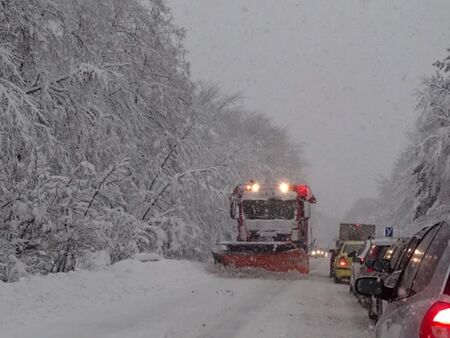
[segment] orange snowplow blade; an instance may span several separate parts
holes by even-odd
[[[309,273],[309,258],[303,249],[296,247],[293,243],[285,242],[224,242],[218,244],[213,253],[215,262],[228,266],[239,268],[261,268],[275,272],[285,272],[296,271],[303,274]]]

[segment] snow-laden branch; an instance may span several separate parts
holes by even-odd
[[[162,189],[160,189],[156,195],[149,200],[151,201],[149,206],[144,213],[142,217],[143,222],[144,221],[148,214],[160,199],[159,197],[163,195],[171,185],[178,181],[182,178],[188,175],[200,174],[201,173],[206,173],[217,169],[217,167],[212,167],[208,168],[198,169],[193,169],[185,171],[186,172],[176,174],[175,176],[171,178],[171,180],[164,185]]]

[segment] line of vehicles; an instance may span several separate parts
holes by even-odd
[[[365,241],[374,237],[376,228],[375,225],[365,224],[341,223],[339,227],[339,236],[336,242],[336,248],[331,250],[330,251],[330,277],[332,277],[337,284],[344,279],[350,279],[351,275],[352,259],[357,253],[363,249]]]
[[[409,238],[390,239],[390,238],[375,239],[373,226],[360,224],[341,224],[341,227],[352,227],[358,232],[368,236],[365,241],[355,240],[355,232],[349,236],[345,235],[339,240],[337,249],[333,250],[330,261],[330,274],[337,283],[346,278],[349,283],[349,290],[367,310],[370,318],[376,321],[376,338],[450,338],[450,225],[444,221],[433,225],[425,227]]]
[[[237,268],[260,268],[277,272],[296,271],[300,273],[309,273],[309,257],[330,257],[330,275],[336,283],[348,280],[349,290],[367,310],[369,317],[376,321],[376,338],[450,338],[450,225],[444,221],[422,229],[409,238],[392,239],[388,238],[375,239],[375,225],[342,223],[339,229],[339,237],[335,249],[328,251],[316,247],[309,253],[308,224],[310,216],[310,204],[317,202],[308,185],[282,182],[278,184],[262,184],[252,181],[236,186],[230,197],[230,216],[237,221],[237,237],[235,241],[220,241],[213,250],[214,262]]]

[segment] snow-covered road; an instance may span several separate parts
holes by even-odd
[[[312,260],[312,272],[310,276],[300,279],[280,279],[270,275],[268,279],[245,276],[240,277],[208,272],[204,266],[197,263],[167,260],[143,263],[135,260],[124,261],[100,271],[71,273],[29,278],[14,284],[0,284],[0,337],[69,338],[166,338],[173,337],[188,338],[192,337],[211,338],[276,338],[280,337],[310,338],[325,337],[336,338],[343,337],[368,338],[372,335],[366,313],[348,293],[348,285],[334,285],[327,277],[328,261],[324,259]]]

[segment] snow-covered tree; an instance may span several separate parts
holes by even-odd
[[[413,232],[420,226],[444,219],[450,211],[450,83],[450,56],[443,60],[435,63],[436,73],[432,76],[424,80],[422,87],[417,94],[418,101],[417,108],[420,114],[414,130],[410,134],[410,143],[398,159],[390,177],[382,181],[380,185],[380,193],[376,209],[373,215],[380,224],[395,224],[409,232]]]
[[[184,31],[174,24],[169,8],[160,0],[28,0],[9,0],[0,3],[0,244],[0,279],[14,280],[26,273],[41,273],[67,271],[75,268],[80,260],[95,251],[107,250],[113,263],[140,251],[154,251],[169,257],[201,258],[209,254],[209,246],[219,237],[230,236],[231,229],[226,211],[228,194],[235,184],[249,179],[300,178],[303,165],[301,148],[267,118],[245,112],[238,97],[223,95],[217,87],[192,83],[183,45]]]

